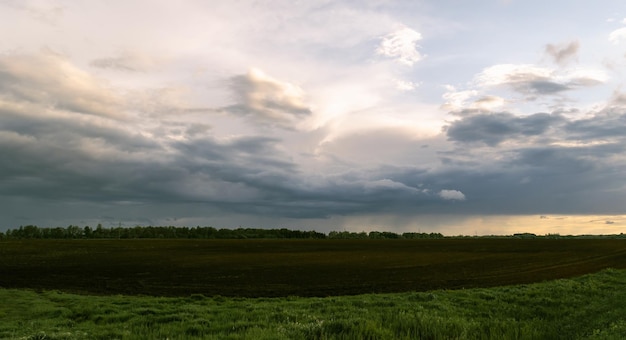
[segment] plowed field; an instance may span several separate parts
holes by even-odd
[[[614,239],[505,239],[471,238],[467,239],[404,240],[13,240],[0,242],[0,287],[11,288],[55,289],[64,291],[95,294],[129,294],[174,296],[195,294],[250,297],[291,296],[320,296],[483,287],[534,282],[576,276],[609,268],[626,268],[626,240]]]

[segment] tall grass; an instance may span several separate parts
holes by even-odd
[[[197,295],[181,298],[122,296],[88,296],[68,294],[55,291],[40,291],[0,289],[0,339],[626,339],[626,270],[608,270],[577,278],[526,285],[506,286],[496,288],[347,296],[319,298],[240,298],[208,297]]]

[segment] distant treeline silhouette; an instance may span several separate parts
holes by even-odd
[[[245,228],[227,229],[217,229],[213,227],[199,227],[150,226],[118,227],[106,228],[99,224],[95,229],[88,226],[82,227],[71,225],[67,227],[41,228],[33,225],[21,226],[19,228],[0,233],[0,239],[152,239],[156,238],[173,239],[412,239],[423,238],[428,239],[445,237],[439,233],[417,233],[411,232],[400,234],[385,231],[385,232],[372,231],[368,233],[364,232],[332,231],[328,234],[315,231],[292,230],[284,228],[278,229]]]
[[[117,227],[105,228],[99,223],[95,229],[88,226],[82,227],[72,225],[65,227],[41,228],[33,225],[21,226],[16,229],[9,229],[4,233],[0,232],[0,240],[5,239],[159,239],[294,239],[431,239],[454,238],[517,238],[521,239],[546,238],[626,238],[624,233],[609,235],[562,235],[556,234],[536,235],[532,233],[519,233],[511,235],[459,236],[445,236],[440,233],[406,232],[401,234],[387,231],[354,232],[346,231],[332,231],[327,234],[315,231],[292,230],[286,228],[276,229],[244,228],[228,229],[224,228],[218,229],[211,227],[139,226],[131,227]]]

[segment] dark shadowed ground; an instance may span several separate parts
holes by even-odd
[[[0,287],[13,288],[53,289],[90,294],[131,294],[172,296],[195,294],[251,297],[270,296],[319,296],[482,287],[534,282],[575,276],[598,271],[604,268],[626,268],[626,239],[477,239],[396,240],[13,240],[0,242]]]

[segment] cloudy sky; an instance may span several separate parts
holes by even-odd
[[[0,0],[0,231],[32,223],[40,226],[95,225],[172,225],[228,227],[281,227],[319,230],[374,230],[440,232],[447,234],[507,234],[518,232],[575,234],[624,232],[626,221],[626,4],[623,0],[521,1],[517,0],[365,1],[236,1],[114,1]]]

